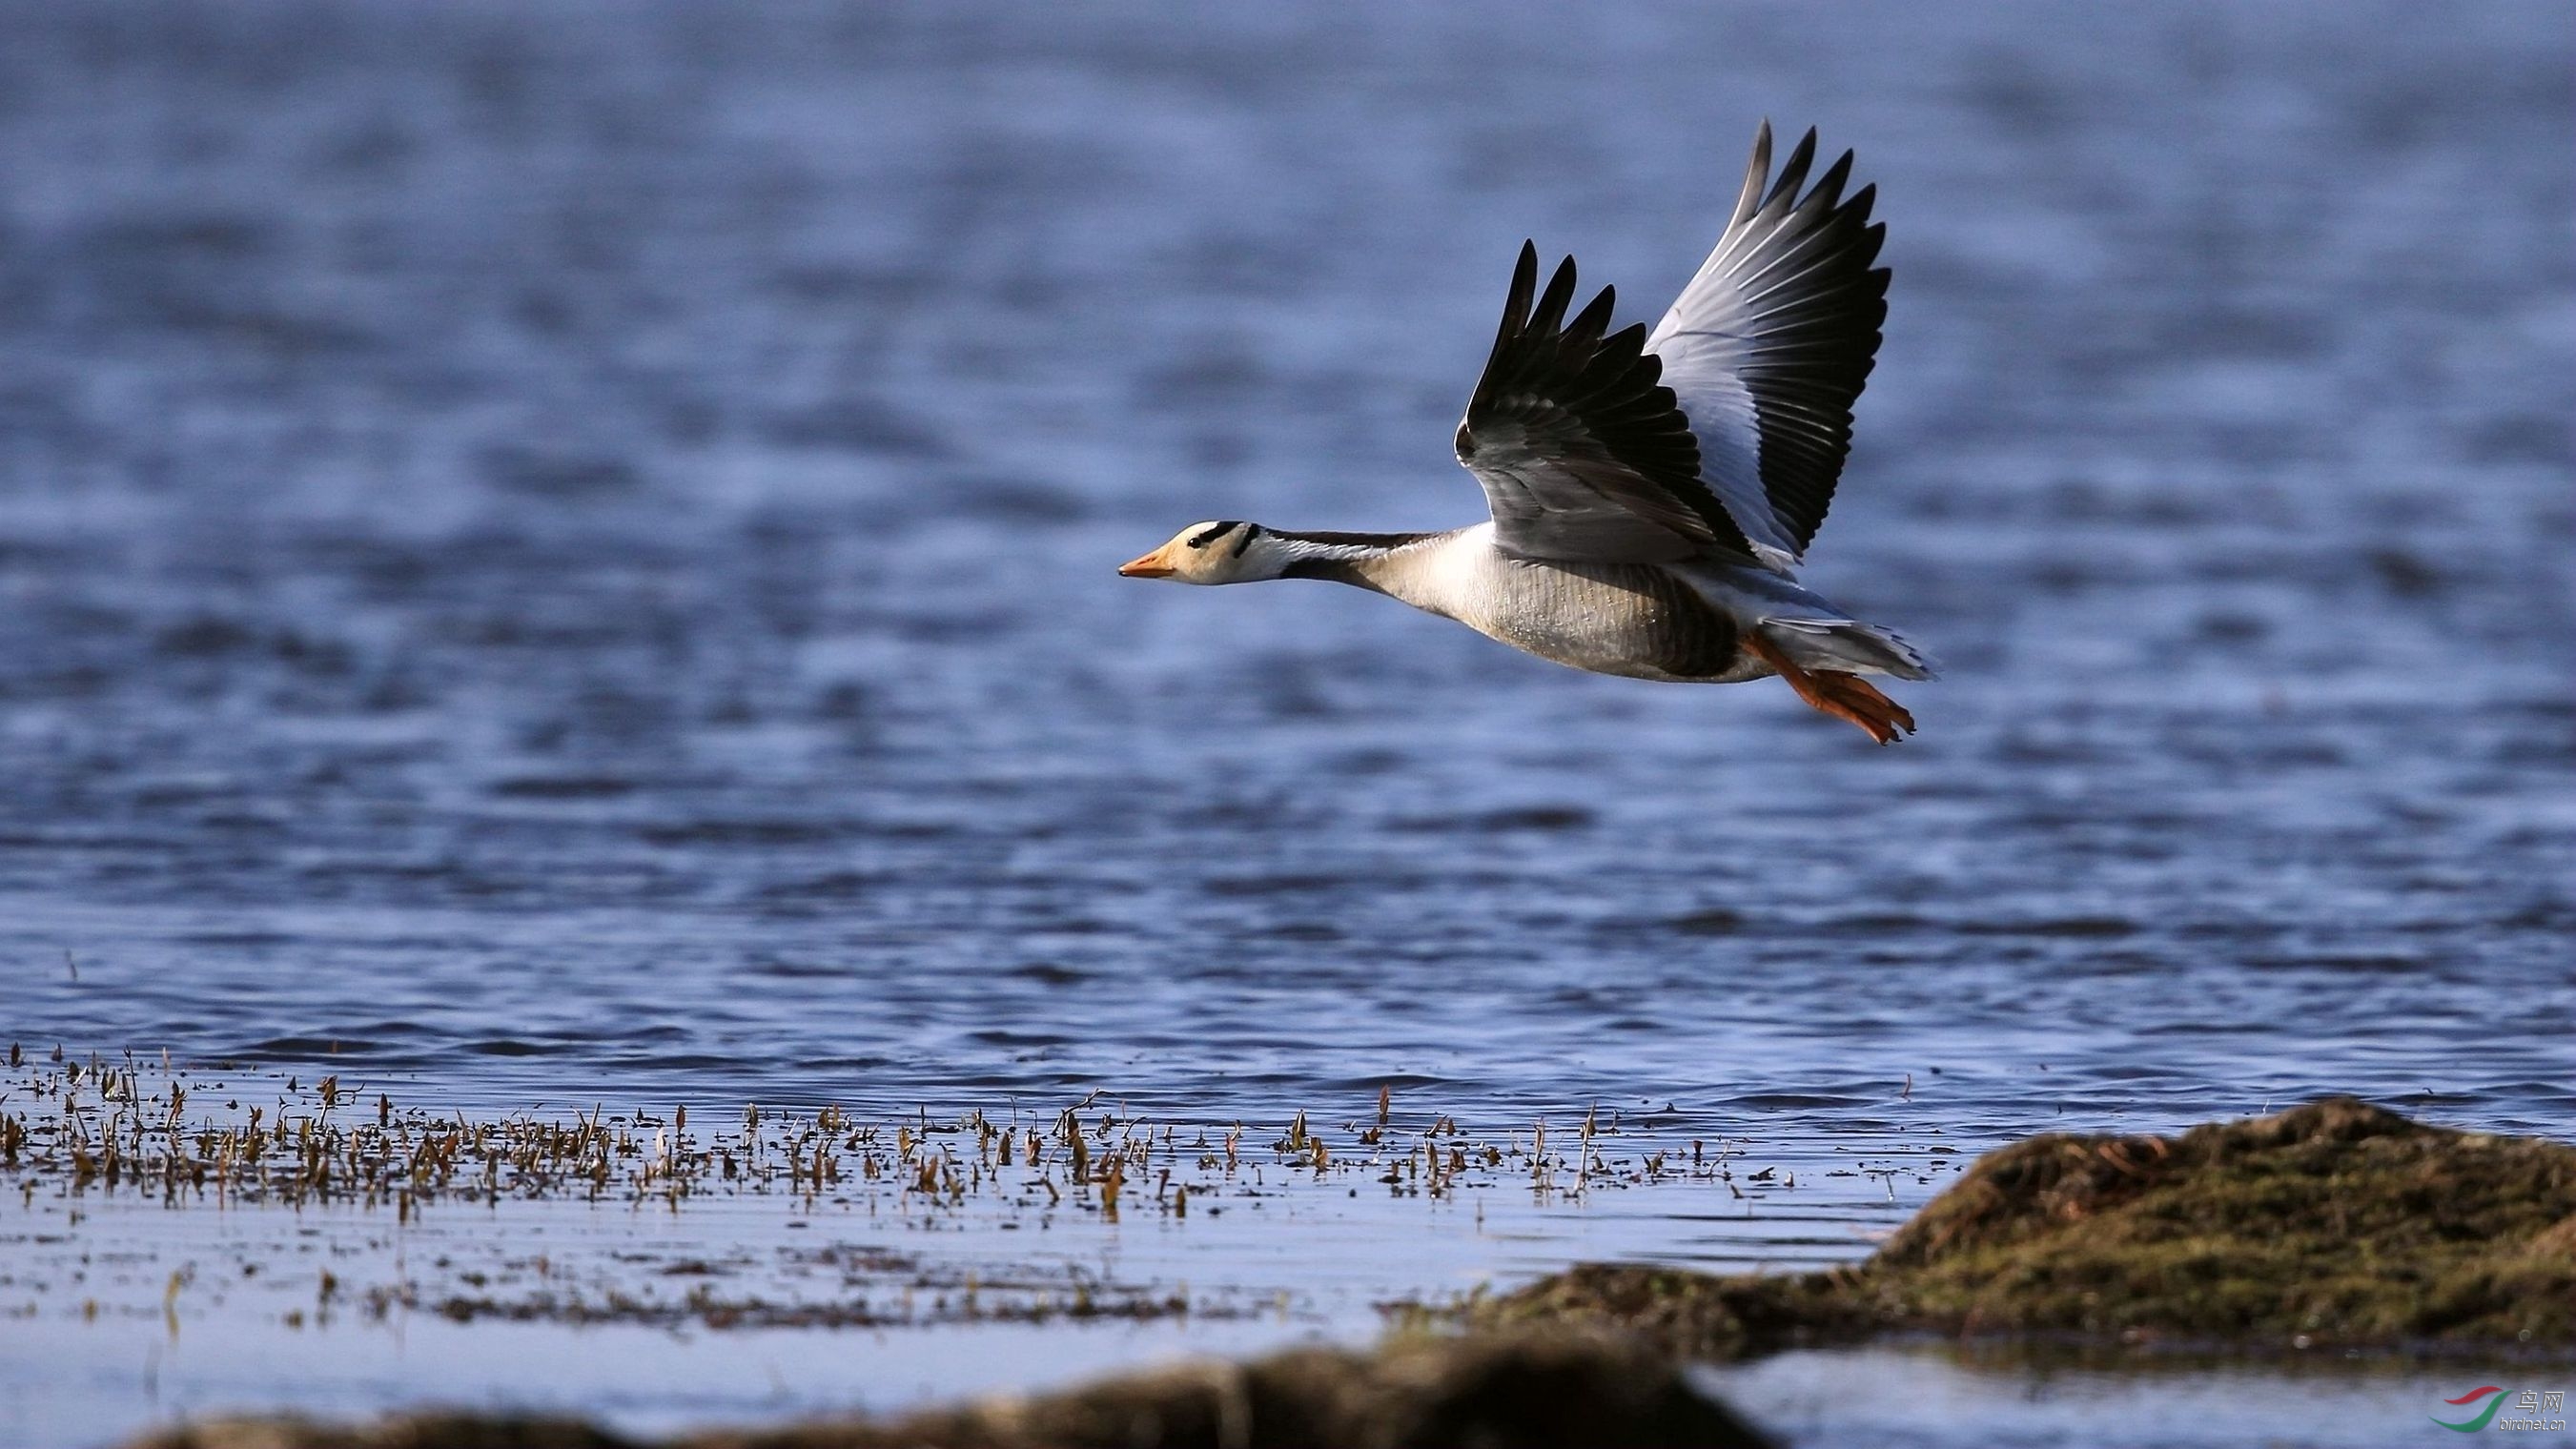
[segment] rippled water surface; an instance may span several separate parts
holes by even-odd
[[[550,5],[12,7],[0,95],[0,1032],[38,1047],[323,1072],[467,1112],[586,1100],[1052,1110],[1100,1086],[1141,1114],[1214,1123],[1360,1111],[1382,1084],[1492,1131],[1605,1103],[1796,1163],[1932,1137],[1971,1151],[2051,1126],[2159,1128],[2345,1090],[2463,1124],[2568,1134],[2576,841],[2570,413],[2576,366],[2570,35],[2559,7],[2154,8],[1528,9],[595,8]],[[1351,529],[1454,526],[1482,506],[1447,449],[1521,237],[1573,253],[1645,320],[1697,265],[1761,115],[1857,149],[1889,226],[1892,316],[1811,584],[1928,645],[1948,675],[1902,692],[1924,732],[1882,752],[1768,684],[1683,688],[1571,674],[1355,590],[1148,587],[1110,570],[1197,517]],[[1910,1179],[1828,1214],[1852,1253],[1931,1189]],[[1621,1256],[1744,1257],[1650,1224],[1605,1246]],[[1420,1290],[1395,1234],[1373,1236],[1387,1295]]]

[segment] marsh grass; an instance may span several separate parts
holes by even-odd
[[[1247,1151],[1248,1126],[1156,1122],[1104,1105],[1099,1090],[1052,1115],[932,1117],[926,1108],[905,1117],[864,1123],[834,1104],[794,1111],[746,1103],[735,1126],[691,1131],[688,1106],[610,1113],[600,1106],[484,1117],[396,1103],[388,1092],[345,1084],[337,1074],[275,1082],[222,1062],[201,1071],[93,1058],[27,1066],[0,1090],[0,1173],[28,1197],[40,1191],[153,1198],[167,1204],[389,1207],[403,1221],[434,1204],[565,1198],[681,1207],[701,1197],[763,1195],[818,1202],[867,1191],[929,1209],[995,1199],[1017,1206],[1187,1214],[1189,1202],[1268,1186],[1272,1174],[1381,1186],[1394,1196],[1438,1200],[1516,1180],[1541,1199],[1677,1181],[1737,1187],[1736,1144],[1680,1146],[1623,1128],[1616,1114],[1587,1110],[1569,1153],[1541,1118],[1524,1131],[1472,1134],[1446,1113],[1404,1113],[1382,1087],[1373,1114],[1326,1131],[1306,1108],[1295,1111],[1265,1152]],[[1741,1181],[1776,1191],[1791,1185],[1766,1169]]]
[[[243,1260],[205,1291],[185,1291],[196,1266],[175,1254],[150,1303],[129,1283],[98,1299],[67,1238],[27,1238],[11,1276],[30,1296],[0,1307],[17,1318],[61,1312],[66,1292],[83,1313],[181,1318],[238,1312],[301,1247],[294,1240],[314,1208],[334,1251],[358,1252],[356,1279],[290,1302],[263,1287],[271,1318],[295,1328],[420,1311],[452,1320],[690,1327],[867,1328],[949,1323],[1288,1315],[1303,1274],[1252,1285],[1216,1262],[1182,1282],[1126,1282],[1078,1253],[1146,1223],[1185,1233],[1223,1224],[1222,1244],[1299,1232],[1300,1214],[1326,1198],[1375,1198],[1371,1214],[1398,1230],[1409,1212],[1466,1204],[1478,1232],[1496,1196],[1552,1212],[1632,1189],[1705,1194],[1747,1214],[1791,1183],[1772,1169],[1745,1170],[1742,1142],[1671,1138],[1600,1108],[1569,1133],[1542,1121],[1481,1134],[1379,1086],[1340,1119],[1315,1106],[1265,1124],[1152,1121],[1097,1090],[1053,1110],[859,1115],[838,1105],[567,1109],[478,1115],[398,1101],[380,1084],[219,1062],[193,1066],[141,1058],[37,1059],[22,1050],[0,1084],[0,1184],[68,1229],[111,1209],[243,1212]],[[649,1251],[519,1250],[508,1235],[471,1229],[465,1211],[539,1228],[559,1209],[682,1216],[721,1207],[725,1217],[653,1239]],[[971,1269],[944,1261],[955,1249],[906,1253],[804,1243],[810,1225],[827,1234],[950,1233],[921,1243],[973,1242]],[[1070,1220],[1112,1231],[1050,1244],[1045,1230]],[[127,1218],[119,1236],[157,1243],[166,1235]],[[1925,1176],[1948,1165],[1923,1155]]]

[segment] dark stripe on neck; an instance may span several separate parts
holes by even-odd
[[[1386,555],[1402,547],[1441,536],[1431,533],[1296,532],[1272,530],[1272,535],[1283,542],[1312,545],[1356,552],[1357,556],[1297,557],[1282,567],[1280,577],[1328,580],[1383,592],[1381,586],[1362,571],[1361,562]]]
[[[1283,578],[1317,579],[1369,587],[1375,587],[1359,571],[1354,561],[1340,558],[1297,558],[1285,565],[1279,576]]]
[[[1280,530],[1270,530],[1273,536],[1283,540],[1347,547],[1366,547],[1389,550],[1438,536],[1434,533],[1295,532]]]

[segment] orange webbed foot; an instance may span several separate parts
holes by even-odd
[[[1871,735],[1874,741],[1885,746],[1916,730],[1911,714],[1860,676],[1840,671],[1804,669],[1756,630],[1745,634],[1747,647],[1786,681],[1803,701],[1820,712],[1849,721]]]

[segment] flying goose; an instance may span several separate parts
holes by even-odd
[[[1237,520],[1196,523],[1119,573],[1210,585],[1282,578],[1326,579],[1383,593],[1542,658],[1593,672],[1659,681],[1733,683],[1778,674],[1814,709],[1853,722],[1883,745],[1914,729],[1912,716],[1860,676],[1930,679],[1926,660],[1895,633],[1853,618],[1796,582],[1794,570],[1826,514],[1849,447],[1851,408],[1875,362],[1890,272],[1874,266],[1885,228],[1869,221],[1874,185],[1842,198],[1853,157],[1847,150],[1801,197],[1817,144],[1811,129],[1772,180],[1770,126],[1762,124],[1733,217],[1706,262],[1650,334],[1642,323],[1609,333],[1615,293],[1608,286],[1569,320],[1577,273],[1569,256],[1540,292],[1535,245],[1522,247],[1495,344],[1454,439],[1457,457],[1485,490],[1492,520],[1442,533],[1291,532]]]

